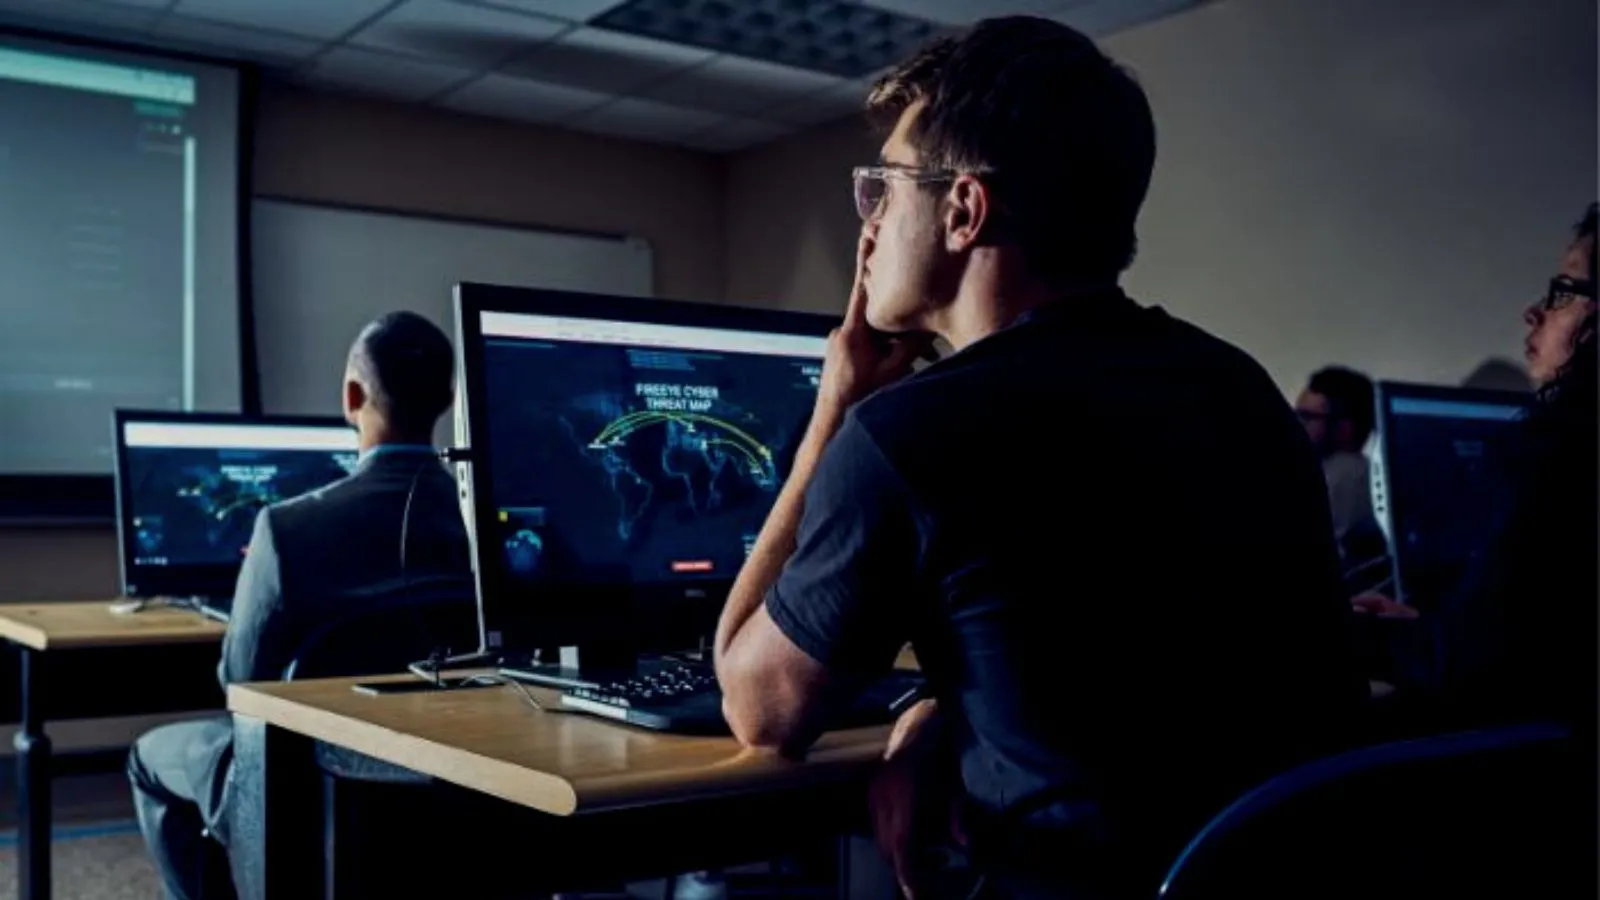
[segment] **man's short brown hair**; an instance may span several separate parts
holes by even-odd
[[[1019,16],[983,20],[961,35],[937,39],[879,81],[866,103],[870,119],[887,135],[908,107],[925,103],[908,134],[923,167],[978,173],[1000,211],[991,240],[1019,244],[1036,274],[1051,280],[1113,276],[1131,265],[1135,249],[1135,222],[1149,185],[1155,151],[1154,125],[1148,101],[1134,78],[1079,32],[1053,20]]]

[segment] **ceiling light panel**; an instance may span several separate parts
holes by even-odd
[[[910,54],[938,31],[940,26],[920,18],[839,0],[631,0],[592,21],[594,27],[704,48],[742,57],[851,79],[881,68]]]

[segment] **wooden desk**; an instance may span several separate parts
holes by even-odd
[[[14,739],[17,755],[19,834],[18,896],[24,900],[47,900],[51,892],[51,742],[44,730],[44,675],[41,654],[52,651],[220,642],[226,626],[188,610],[156,606],[136,613],[118,614],[110,611],[110,601],[33,604],[0,604],[0,636],[19,649],[21,726]]]
[[[372,696],[352,691],[351,684],[371,678],[236,685],[228,689],[229,711],[549,814],[563,816],[717,794],[791,786],[858,776],[880,758],[888,735],[888,726],[834,732],[822,737],[802,763],[740,746],[730,738],[681,736],[620,725],[599,718],[560,712],[554,692],[529,689],[550,711],[535,710],[515,687],[503,686],[437,693]]]
[[[110,601],[35,604],[0,604],[0,638],[35,651],[140,645],[219,642],[225,630],[223,624],[183,608],[154,606],[135,613],[119,614],[110,611]]]
[[[514,686],[500,686],[455,692],[373,696],[352,692],[351,684],[369,678],[229,686],[228,707],[235,716],[234,796],[259,798],[262,807],[237,818],[229,842],[240,898],[303,896],[314,876],[291,872],[286,860],[305,850],[306,813],[286,821],[283,810],[304,801],[304,758],[310,738],[354,750],[458,786],[553,816],[581,820],[647,808],[684,807],[712,798],[788,792],[825,794],[831,787],[860,785],[881,756],[889,731],[887,725],[826,734],[802,762],[739,747],[731,738],[678,736],[624,726],[593,717],[534,709]],[[546,709],[555,708],[554,692],[531,689]],[[550,845],[540,842],[546,857],[557,855]],[[695,823],[724,817],[704,816]]]

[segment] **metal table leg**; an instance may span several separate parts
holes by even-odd
[[[52,744],[43,727],[43,670],[45,662],[42,652],[20,647],[21,726],[14,738],[17,760],[19,839],[19,897],[23,900],[49,900],[51,893],[51,854],[52,806],[50,773]]]

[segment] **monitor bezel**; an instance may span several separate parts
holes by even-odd
[[[678,326],[824,338],[841,322],[837,315],[465,282],[455,285],[454,302],[458,368],[457,443],[465,443],[467,462],[461,469],[464,515],[471,524],[472,556],[479,601],[480,638],[485,649],[508,647],[520,650],[576,645],[614,638],[619,619],[665,649],[687,646],[710,631],[734,578],[731,574],[668,582],[601,585],[549,582],[532,588],[512,586],[491,537],[496,534],[495,507],[489,494],[495,463],[487,449],[486,393],[481,316],[485,312],[551,316],[635,324]]]
[[[1371,474],[1371,491],[1374,509],[1387,543],[1392,579],[1391,593],[1398,602],[1410,604],[1412,600],[1405,585],[1406,555],[1402,550],[1397,523],[1406,521],[1409,513],[1389,486],[1394,456],[1390,449],[1394,426],[1391,402],[1395,399],[1418,399],[1517,407],[1521,416],[1526,416],[1534,401],[1533,394],[1519,391],[1474,388],[1391,380],[1379,380],[1374,387],[1377,439]]]
[[[133,531],[127,520],[130,510],[127,446],[124,438],[126,425],[143,423],[197,425],[215,424],[257,427],[310,427],[353,430],[353,426],[340,417],[285,415],[255,416],[237,413],[164,411],[160,410],[116,409],[112,417],[114,455],[115,519],[118,535],[119,573],[121,592],[126,597],[226,598],[232,596],[241,564],[215,566],[201,565],[139,566],[134,564]]]

